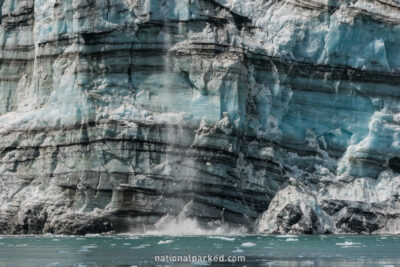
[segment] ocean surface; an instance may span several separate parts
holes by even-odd
[[[293,236],[289,235],[277,236],[187,236],[140,236],[136,235],[92,236],[0,236],[0,266],[77,266],[81,267],[90,266],[216,266],[364,266],[400,266],[400,236]]]

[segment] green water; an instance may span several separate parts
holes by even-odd
[[[187,237],[155,236],[137,236],[119,235],[117,236],[4,236],[0,237],[0,266],[77,266],[81,267],[90,266],[246,266],[385,266],[400,266],[400,236],[394,236],[232,236],[209,236]],[[218,256],[218,261],[224,256],[224,261],[244,260],[237,256],[245,256],[245,262],[216,262],[213,257],[212,261],[192,257]],[[161,256],[170,257],[170,261],[175,259],[182,262],[162,262]],[[188,262],[190,254],[192,262]],[[158,256],[158,262],[154,262]]]

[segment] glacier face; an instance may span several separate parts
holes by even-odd
[[[400,179],[400,103],[398,90],[400,86],[400,2],[393,0],[329,0],[285,1],[245,0],[1,0],[0,41],[0,233],[76,233],[122,231],[152,226],[167,216],[194,218],[202,225],[211,227],[225,223],[244,226],[261,233],[400,233],[399,183]]]

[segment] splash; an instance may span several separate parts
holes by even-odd
[[[223,224],[219,221],[216,221],[212,223],[208,223],[207,226],[200,225],[196,219],[192,218],[184,217],[180,215],[177,216],[165,215],[156,223],[152,229],[148,229],[145,231],[137,232],[133,231],[128,234],[148,236],[211,236],[209,235],[231,236],[242,235],[248,233],[248,229],[244,227],[232,227],[231,225]]]

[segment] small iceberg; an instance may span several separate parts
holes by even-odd
[[[285,241],[289,242],[298,241],[298,240],[299,239],[290,237],[285,240]]]
[[[131,249],[142,249],[150,246],[150,244],[144,244],[140,245],[136,247],[131,247]]]
[[[240,245],[243,247],[251,247],[256,246],[256,244],[251,242],[246,242]]]
[[[279,235],[276,237],[281,238],[296,238],[299,236],[295,235],[286,234],[284,235]]]
[[[204,261],[196,261],[192,263],[194,266],[207,266],[211,264],[210,262]]]
[[[169,244],[175,241],[171,240],[161,240],[156,244],[160,245],[165,244]]]
[[[344,243],[336,243],[337,246],[347,247],[351,247],[356,245],[360,245],[362,243],[358,243],[349,241],[345,241]]]
[[[235,253],[239,253],[244,252],[242,249],[238,248],[237,248],[231,252]]]
[[[81,250],[80,248],[78,252],[87,252],[91,251],[87,248],[89,247],[84,246],[82,248],[81,246]]]
[[[89,245],[80,247],[82,248],[78,251],[81,252],[87,252],[91,251],[88,249],[92,249],[97,248],[97,245],[93,244]]]
[[[217,239],[227,241],[234,241],[237,239],[233,237],[217,236],[211,236],[207,238],[212,239]]]

